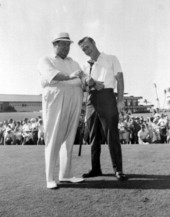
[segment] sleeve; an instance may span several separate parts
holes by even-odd
[[[113,65],[114,73],[116,76],[118,72],[122,72],[122,69],[119,61],[117,57],[116,56],[112,56],[113,58]]]
[[[38,65],[38,69],[41,77],[41,85],[44,87],[52,82],[53,79],[60,71],[55,68],[49,57],[47,57],[41,60],[40,61]]]

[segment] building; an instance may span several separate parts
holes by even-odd
[[[146,113],[150,112],[150,111],[153,106],[154,105],[148,104],[147,103],[147,99],[146,101],[146,105],[143,105],[139,104],[139,100],[143,98],[142,97],[128,96],[124,96],[125,106],[125,110],[129,113]]]
[[[38,111],[42,110],[42,104],[41,95],[25,95],[7,94],[0,94],[0,112],[31,112]]]
[[[42,109],[42,102],[41,95],[25,95],[7,94],[0,94],[0,112],[30,112],[41,111]],[[124,96],[125,102],[125,110],[129,113],[145,113],[150,112],[150,109],[154,106],[152,105],[141,105],[139,104],[139,100],[143,98],[142,97],[126,96]]]

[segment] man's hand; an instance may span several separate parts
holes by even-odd
[[[123,101],[118,101],[117,104],[118,111],[119,113],[124,109],[125,105],[124,106],[124,101],[122,100]]]
[[[104,88],[104,82],[98,81],[96,81],[92,78],[86,78],[86,83],[89,88],[94,88],[99,91],[100,90]]]
[[[82,70],[78,70],[76,71],[72,73],[71,73],[69,77],[72,79],[76,78],[80,78],[81,79],[83,77],[84,73]]]
[[[96,81],[95,84],[94,88],[99,91],[100,90],[104,89],[104,82],[98,81]]]
[[[95,82],[93,78],[89,77],[91,78],[87,78],[85,79],[86,85],[90,88],[91,88],[95,86]]]

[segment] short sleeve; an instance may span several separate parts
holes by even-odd
[[[119,61],[117,57],[116,56],[112,56],[113,60],[112,59],[113,62],[113,66],[115,76],[118,72],[122,72],[122,69]]]
[[[51,83],[52,80],[60,71],[55,68],[52,62],[49,57],[47,57],[39,61],[38,68],[41,78],[41,83],[43,87]]]

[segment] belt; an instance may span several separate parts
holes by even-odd
[[[104,89],[97,91],[99,90],[90,90],[89,93],[95,93],[108,92],[114,92],[114,89],[112,88],[104,88]]]

